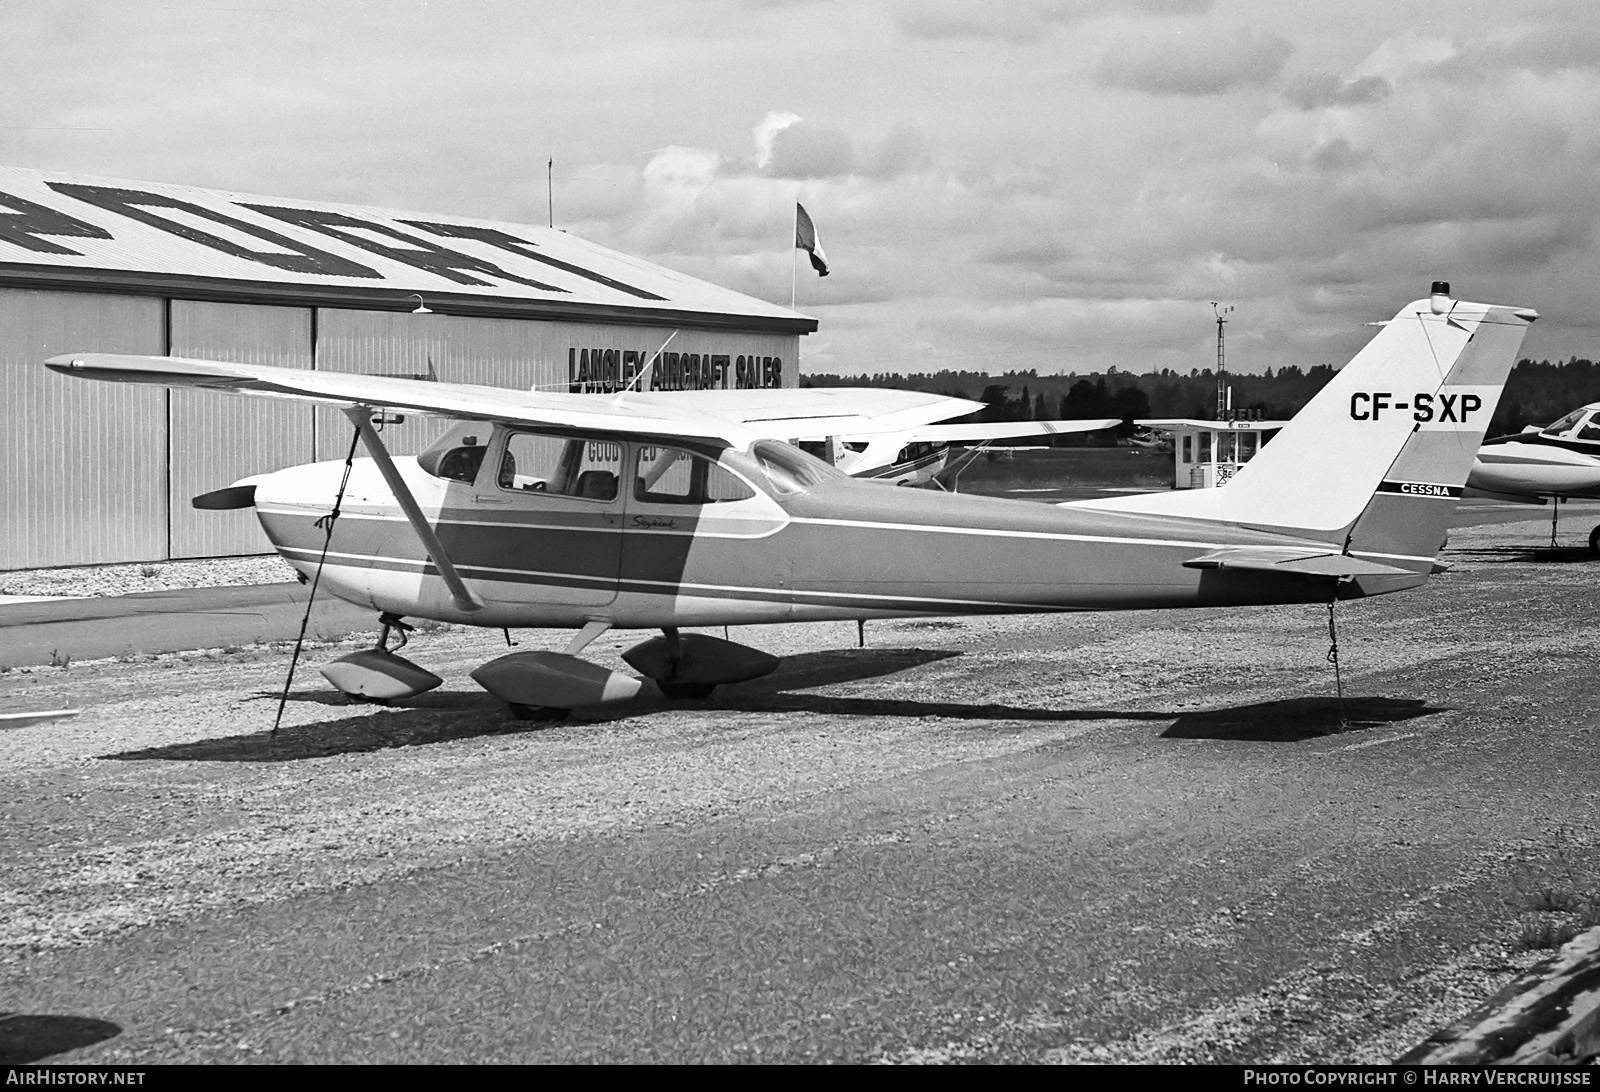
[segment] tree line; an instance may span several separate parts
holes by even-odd
[[[996,376],[975,372],[945,370],[929,373],[878,373],[866,376],[814,374],[801,378],[802,387],[884,387],[913,390],[980,401],[986,407],[972,419],[986,421],[1106,418],[1216,418],[1217,380],[1212,369],[1192,369],[1187,375],[1168,369],[1150,373],[1125,373],[1113,367],[1102,373],[1039,374],[1036,370],[1012,371]],[[1521,431],[1526,425],[1545,425],[1583,404],[1600,400],[1600,368],[1589,360],[1574,357],[1564,362],[1521,360],[1513,369],[1488,431],[1491,436]],[[1241,415],[1280,420],[1291,418],[1337,373],[1330,365],[1316,365],[1304,370],[1292,365],[1258,374],[1225,373],[1225,386],[1231,389],[1231,407]]]

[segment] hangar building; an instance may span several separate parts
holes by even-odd
[[[796,386],[799,336],[818,328],[811,318],[544,227],[0,167],[0,458],[0,570],[263,553],[267,545],[250,511],[194,511],[188,498],[253,473],[346,454],[350,428],[334,410],[271,401],[76,380],[45,370],[43,359],[73,350],[175,355],[531,389],[614,391],[672,336],[646,382],[651,389]],[[440,423],[417,418],[386,426],[386,440],[397,454],[416,454],[440,431]]]

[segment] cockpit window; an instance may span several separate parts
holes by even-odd
[[[426,472],[436,477],[470,484],[475,482],[486,452],[490,428],[486,423],[470,422],[452,429],[417,457],[418,465]]]
[[[767,480],[776,492],[783,494],[803,492],[826,481],[844,476],[842,472],[790,445],[775,441],[761,441],[752,446],[751,452]]]
[[[612,440],[557,437],[534,433],[512,432],[508,437],[498,471],[497,481],[501,489],[516,492],[535,492],[586,500],[608,502],[616,500],[624,450],[622,444]]]
[[[1541,431],[1546,435],[1555,436],[1563,436],[1569,431],[1589,412],[1585,408],[1573,411]]]
[[[642,446],[637,449],[634,498],[638,500],[661,504],[700,505],[750,499],[757,493],[735,474],[719,464],[694,453],[671,447]]]
[[[440,477],[471,483],[475,481],[487,448],[480,445],[455,448],[444,453],[438,460],[436,474]]]

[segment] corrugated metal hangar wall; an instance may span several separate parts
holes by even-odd
[[[356,291],[294,281],[240,283],[184,272],[90,268],[90,262],[0,262],[0,400],[6,424],[0,438],[0,570],[263,553],[270,549],[251,511],[195,511],[188,499],[245,476],[320,459],[342,459],[350,445],[350,427],[336,411],[276,401],[76,380],[44,369],[42,360],[65,351],[98,351],[198,357],[338,371],[405,375],[526,390],[612,390],[622,356],[652,353],[677,332],[649,382],[658,387],[797,385],[798,335],[815,327],[815,321],[565,237],[541,239],[541,229],[515,225],[519,238],[536,240],[543,269],[575,270],[592,297],[614,292],[594,268],[623,267],[633,295],[649,295],[652,306],[633,308],[567,291],[558,316],[546,315],[527,287],[486,284],[469,297],[460,295],[462,258],[443,285],[380,270],[393,285]],[[0,259],[13,258],[20,245],[34,259],[52,247],[88,252],[84,229],[65,230],[43,205],[17,192],[48,177],[0,168]],[[238,195],[121,182],[148,199],[187,204],[185,218],[169,212],[168,235],[186,241],[174,225],[192,224],[226,198],[236,215]],[[414,416],[386,427],[386,439],[395,454],[415,454],[446,426]],[[363,210],[365,223],[383,225],[401,214]],[[581,267],[556,248],[590,247]],[[432,313],[414,315],[420,294]],[[451,222],[434,228],[489,230]],[[511,278],[504,256],[493,273]],[[168,266],[180,266],[171,254],[155,253]],[[297,202],[313,212],[334,207]],[[318,240],[332,251],[340,240]]]

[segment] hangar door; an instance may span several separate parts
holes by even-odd
[[[86,381],[47,371],[42,362],[52,355],[86,351],[160,354],[162,338],[162,301],[105,294],[3,289],[0,296],[0,454],[5,469],[0,478],[0,570],[146,560],[165,556],[166,536],[164,390]]]
[[[239,478],[313,461],[313,412],[310,406],[275,399],[229,396],[212,391],[171,390],[169,408],[170,473],[168,483],[170,522],[170,558],[187,558],[271,553],[272,549],[252,509],[198,512],[190,505],[191,496],[227,486]],[[306,369],[312,366],[312,311],[308,308],[172,300],[170,324],[170,355]]]

